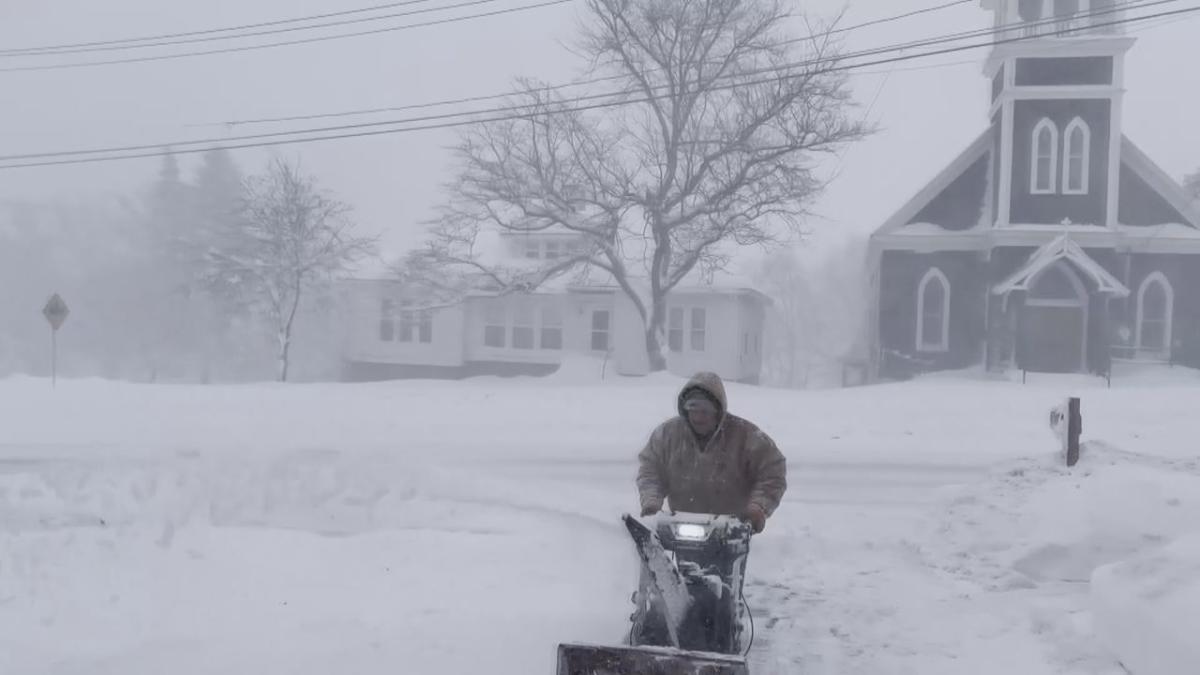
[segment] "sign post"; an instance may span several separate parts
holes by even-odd
[[[58,330],[60,329],[69,313],[69,309],[57,292],[51,296],[43,308],[43,314],[51,326],[52,358],[52,386],[56,386],[57,360],[57,343],[56,338]]]
[[[1053,408],[1050,412],[1049,423],[1051,429],[1060,441],[1061,449],[1068,467],[1072,467],[1078,462],[1080,450],[1080,438],[1082,427],[1082,422],[1080,408],[1080,399],[1076,397],[1070,397],[1062,404]]]

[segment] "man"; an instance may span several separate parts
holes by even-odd
[[[738,516],[750,522],[755,533],[762,532],[767,520],[777,508],[786,489],[786,460],[772,439],[752,423],[728,412],[726,392],[721,378],[713,372],[701,372],[692,377],[679,393],[677,404],[679,414],[658,426],[639,455],[639,469],[636,481],[640,496],[642,516],[653,515],[661,510],[666,499],[673,511],[720,514]]]

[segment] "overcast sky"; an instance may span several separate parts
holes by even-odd
[[[574,3],[418,29],[290,47],[144,63],[49,71],[0,72],[0,151],[2,155],[204,138],[314,126],[380,120],[421,113],[417,111],[270,126],[200,126],[228,121],[402,105],[507,91],[513,77],[525,75],[557,82],[576,76],[579,63],[561,45],[572,38],[581,3]],[[971,141],[985,127],[988,84],[979,72],[985,51],[977,50],[864,69],[851,80],[856,96],[883,128],[877,135],[851,148],[841,159],[839,178],[816,207],[824,217],[811,223],[821,243],[838,231],[867,232],[876,227]],[[419,222],[442,197],[440,182],[448,178],[451,131],[422,132],[286,146],[276,151],[298,158],[329,188],[354,207],[363,230],[381,233],[393,252],[418,241]],[[383,0],[172,0],[56,0],[52,2],[0,0],[0,45],[9,48],[83,42],[229,26],[381,4]],[[1138,40],[1128,59],[1124,131],[1176,179],[1200,166],[1200,138],[1195,119],[1200,106],[1200,44],[1196,14],[1133,31]],[[153,178],[159,160],[143,159],[89,165],[0,171],[0,200],[137,189]],[[853,32],[844,35],[848,49],[862,49],[989,26],[990,16],[974,2]],[[848,25],[945,3],[941,0],[818,0],[797,5],[826,18],[844,8]],[[338,29],[347,31],[529,4],[535,0],[500,0],[471,8]],[[257,170],[268,155],[250,149],[235,155],[244,169]],[[72,60],[120,59],[133,51],[60,57]],[[0,68],[52,61],[0,58]],[[456,4],[463,0],[430,0],[407,9]]]

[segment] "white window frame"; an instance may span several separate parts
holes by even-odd
[[[1081,117],[1076,117],[1068,125],[1063,135],[1062,190],[1062,194],[1079,195],[1084,195],[1089,193],[1091,136],[1089,125]],[[1082,146],[1080,154],[1081,166],[1080,187],[1072,188],[1071,160],[1073,156],[1071,141],[1076,131],[1080,131],[1082,138]]]
[[[503,349],[508,347],[508,309],[503,305],[493,301],[485,304],[483,311],[483,328],[481,338],[481,343],[484,348],[491,349]],[[488,344],[488,328],[499,328],[500,340],[501,344],[497,345]]]
[[[537,349],[538,337],[538,319],[535,307],[531,303],[521,302],[508,308],[510,321],[509,330],[510,335],[509,346],[512,350],[529,351]],[[523,341],[518,339],[518,330],[524,339],[524,344],[518,344]]]
[[[431,344],[433,335],[433,325],[434,311],[427,309],[417,310],[416,319],[418,342],[422,344]]]
[[[950,281],[938,267],[931,267],[923,276],[917,288],[917,305],[915,345],[919,352],[947,352],[949,348],[949,326],[951,291]],[[939,334],[936,342],[928,341],[924,331],[924,318],[927,286],[934,281],[940,283],[943,289],[941,313],[941,325]]]
[[[589,339],[588,343],[589,351],[601,353],[611,352],[613,347],[612,340],[613,318],[613,311],[608,308],[596,308],[589,311],[588,316],[588,333]],[[595,327],[595,318],[598,313],[604,313],[607,318],[605,329],[599,329]],[[604,335],[605,348],[600,350],[594,347],[597,335]]]
[[[1173,286],[1164,274],[1160,271],[1155,271],[1147,276],[1140,285],[1137,296],[1135,342],[1136,354],[1165,359],[1169,357],[1173,346],[1173,320],[1174,298]],[[1155,350],[1149,351],[1149,347],[1143,345],[1144,309],[1144,302],[1145,294],[1152,284],[1159,284],[1162,288],[1165,296],[1163,345],[1154,345]]]
[[[563,346],[564,313],[561,307],[554,305],[545,305],[540,308],[539,315],[538,346],[540,350],[560,351]],[[546,342],[547,331],[557,331],[557,346],[547,346]]]
[[[377,334],[381,342],[388,342],[395,341],[397,336],[396,318],[395,311],[395,303],[392,299],[381,299],[380,306],[380,316]]]
[[[682,353],[685,345],[684,339],[685,331],[684,326],[685,318],[687,313],[685,308],[681,306],[673,306],[668,307],[667,328],[667,341],[668,351],[674,353]],[[677,341],[672,338],[677,337]]]
[[[697,352],[706,352],[708,344],[707,336],[708,316],[707,307],[691,307],[688,316],[688,339],[687,344],[690,351]],[[698,315],[702,319],[699,328],[695,328]]]
[[[1058,152],[1059,142],[1059,135],[1057,125],[1049,118],[1042,118],[1035,126],[1032,133],[1031,140],[1030,194],[1056,194],[1057,186],[1059,156]],[[1044,188],[1039,186],[1039,180],[1042,176],[1039,169],[1042,145],[1039,141],[1044,130],[1048,130],[1051,134],[1048,144],[1049,150],[1048,187]]]

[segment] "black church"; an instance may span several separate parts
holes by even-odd
[[[988,369],[1108,374],[1115,359],[1200,365],[1200,219],[1184,190],[1122,133],[1123,60],[1135,40],[1124,33],[1119,3],[1099,0],[982,0],[983,7],[994,12],[998,36],[984,66],[991,83],[990,124],[959,156],[871,236],[873,372],[880,379],[905,378],[924,372],[982,366]]]

